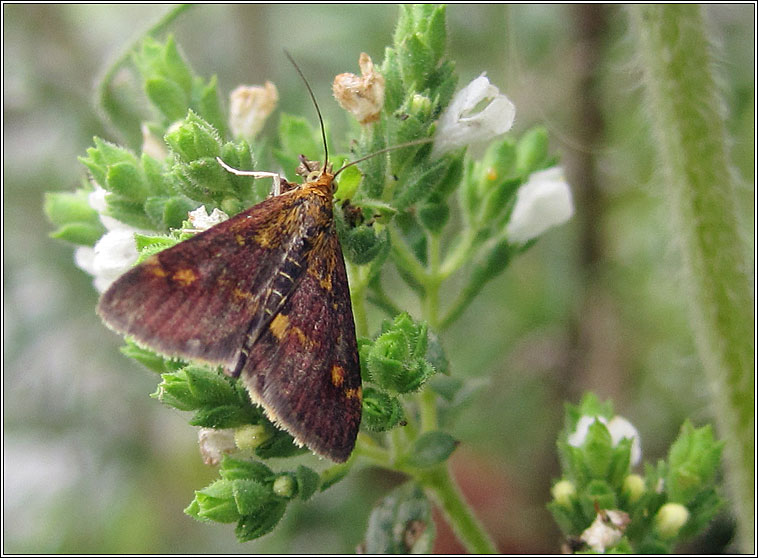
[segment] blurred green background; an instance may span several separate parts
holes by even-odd
[[[633,422],[642,434],[643,460],[662,458],[686,416],[699,425],[710,421],[707,388],[688,325],[687,300],[682,291],[677,252],[661,190],[659,170],[641,102],[640,73],[622,6],[514,6],[465,4],[448,6],[449,57],[456,61],[461,86],[483,72],[517,105],[516,131],[541,123],[549,129],[554,152],[559,153],[576,197],[577,214],[569,224],[550,232],[489,286],[442,339],[455,374],[489,382],[458,421],[454,433],[463,443],[451,459],[457,479],[504,553],[558,553],[560,535],[546,509],[551,481],[559,474],[554,441],[562,425],[564,400],[576,403],[587,389],[614,400],[616,411]],[[306,503],[293,503],[274,534],[240,546],[228,526],[198,524],[182,513],[194,493],[217,476],[198,456],[195,433],[182,414],[150,399],[158,378],[119,354],[120,339],[102,326],[94,312],[97,295],[88,276],[74,266],[71,247],[47,238],[50,228],[42,212],[44,191],[74,189],[86,174],[78,160],[95,135],[114,140],[91,102],[99,74],[170,7],[157,5],[3,5],[3,421],[3,551],[9,553],[351,553],[362,538],[371,505],[400,478],[365,469]],[[218,74],[221,91],[271,80],[279,87],[281,109],[316,119],[305,89],[281,50],[286,47],[303,66],[337,139],[345,139],[346,117],[331,98],[331,81],[336,73],[357,72],[357,56],[364,50],[380,64],[399,10],[394,5],[196,5],[171,28],[190,63],[199,75]],[[745,186],[739,191],[746,237],[754,230],[754,5],[710,5],[706,11],[716,45],[735,163]],[[733,522],[726,511],[689,550],[699,552],[728,551]],[[452,536],[440,525],[436,551],[456,552]]]

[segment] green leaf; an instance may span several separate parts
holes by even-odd
[[[421,468],[428,468],[439,464],[445,461],[457,447],[458,443],[453,437],[446,433],[439,431],[432,431],[425,433],[416,439],[409,453],[405,455],[402,461],[408,465]]]
[[[393,201],[393,205],[400,211],[404,210],[415,203],[429,196],[441,183],[446,174],[451,161],[447,157],[437,161],[420,173],[414,173],[407,181],[402,190],[398,191]]]
[[[666,489],[672,501],[687,505],[700,492],[711,484],[719,465],[723,444],[716,442],[710,425],[697,429],[688,421],[683,424],[679,435],[669,450],[668,463],[668,475],[666,479]]]
[[[248,423],[250,416],[246,409],[234,404],[224,404],[212,406],[207,405],[197,410],[195,414],[190,421],[190,425],[218,429],[223,429],[236,427]]]
[[[373,508],[371,513],[362,552],[366,554],[414,554],[431,552],[435,534],[434,523],[431,516],[431,506],[423,491],[414,484],[408,483],[394,490]]]
[[[145,81],[145,90],[150,101],[154,104],[167,120],[172,122],[180,119],[184,117],[189,107],[189,98],[179,85],[162,77],[154,77]]]

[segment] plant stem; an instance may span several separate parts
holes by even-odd
[[[629,8],[636,29],[645,72],[650,114],[654,114],[653,124],[658,140],[675,231],[679,239],[696,343],[712,393],[713,411],[725,443],[725,471],[735,507],[742,552],[754,552],[754,362],[753,301],[746,252],[741,235],[735,195],[736,175],[730,164],[720,98],[701,7],[694,5],[638,5]]]
[[[444,513],[449,524],[464,547],[472,554],[493,554],[498,552],[496,546],[463,498],[446,465],[443,464],[429,471],[418,475],[417,480],[437,503]]]

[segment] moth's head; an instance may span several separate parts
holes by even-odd
[[[321,161],[308,160],[302,153],[299,157],[300,163],[296,169],[296,173],[307,183],[311,183],[319,181],[323,177],[329,177],[329,181],[331,182],[333,178],[333,172],[331,163],[327,163],[325,168]]]

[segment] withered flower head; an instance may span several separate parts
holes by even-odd
[[[240,138],[250,141],[260,132],[264,125],[266,120],[276,107],[278,100],[278,91],[273,83],[267,81],[264,86],[239,86],[230,93],[230,113],[229,124],[234,137]]]
[[[385,82],[383,76],[377,72],[371,59],[366,53],[361,53],[359,60],[359,66],[362,73],[360,77],[350,73],[343,73],[335,77],[333,84],[333,94],[340,105],[354,116],[362,124],[367,124],[378,120],[384,101]]]

